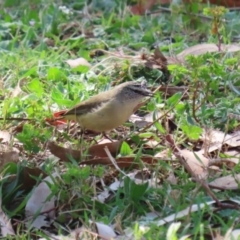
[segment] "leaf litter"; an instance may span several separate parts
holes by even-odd
[[[50,152],[61,160],[58,163],[64,175],[68,170],[68,164],[73,163],[75,167],[72,171],[84,170],[90,165],[93,172],[100,164],[105,166],[104,176],[93,177],[92,173],[87,176],[87,182],[93,183],[94,193],[92,200],[106,204],[119,194],[123,202],[127,195],[130,202],[135,200],[128,190],[128,186],[136,190],[135,194],[141,196],[139,188],[147,186],[146,191],[152,188],[156,192],[166,184],[169,189],[169,196],[176,194],[178,200],[178,191],[170,188],[176,186],[179,180],[174,173],[175,168],[178,172],[182,165],[191,177],[190,182],[196,181],[214,201],[195,204],[189,203],[190,207],[169,215],[165,213],[165,217],[161,217],[161,212],[153,211],[154,215],[159,220],[141,223],[141,227],[147,232],[151,223],[156,223],[158,227],[189,216],[191,213],[199,211],[222,201],[217,202],[211,189],[228,190],[238,190],[239,174],[234,174],[218,177],[213,180],[209,180],[211,166],[228,161],[233,163],[232,169],[239,163],[239,132],[225,133],[218,130],[207,129],[199,139],[194,141],[186,138],[182,140],[182,134],[181,130],[169,128],[163,133],[159,133],[154,123],[163,123],[163,119],[169,118],[178,125],[174,113],[170,117],[165,113],[157,112],[157,120],[153,120],[153,113],[145,114],[142,119],[142,112],[138,111],[134,119],[130,119],[136,124],[129,127],[119,128],[113,134],[117,139],[112,142],[105,139],[101,141],[95,139],[98,134],[86,132],[82,139],[86,142],[83,149],[68,139],[68,144],[62,147],[63,139],[60,135],[65,132],[66,128],[60,129],[58,125],[53,141],[48,141],[46,145],[42,144],[41,158],[45,160]],[[128,71],[132,70],[133,66],[142,67],[145,71],[156,70],[165,74],[169,75],[168,64],[185,65],[185,56],[192,55],[196,56],[208,53],[217,53],[219,49],[216,44],[200,44],[187,49],[175,56],[165,57],[157,47],[153,54],[134,52],[131,56],[120,51],[113,52],[107,51],[101,51],[109,56],[94,64],[90,63],[84,58],[69,59],[65,61],[73,68],[84,66],[90,67],[88,71],[100,76],[105,74],[113,77],[116,72],[120,75],[122,66],[129,60]],[[57,213],[56,200],[60,201],[49,186],[53,183],[50,176],[37,183],[37,181],[27,186],[26,182],[36,178],[44,172],[37,168],[39,172],[25,170],[25,174],[29,177],[23,184],[23,189],[33,190],[30,197],[26,202],[25,211],[25,217],[31,219],[30,226],[40,229],[44,226],[49,227],[55,220]],[[134,231],[126,227],[118,237],[111,224],[90,220],[91,224],[87,227],[67,226],[70,240],[79,237],[87,239],[100,237],[104,239],[134,239]],[[157,76],[153,89],[157,89],[156,94],[164,93],[167,99],[180,91],[184,95],[190,90],[185,86],[162,86]],[[11,151],[6,153],[1,151],[1,167],[9,165],[9,170],[13,165],[15,170],[7,174],[13,173],[18,168],[13,164],[22,160],[18,155],[24,153]],[[152,128],[158,138],[146,135],[140,139],[145,143],[139,146],[139,139],[125,138],[133,131],[137,137],[141,137],[140,132]],[[6,216],[1,219],[2,235],[14,234],[10,221]],[[222,51],[230,53],[238,52],[240,47],[231,45],[222,45]],[[1,131],[0,135],[1,143],[10,144],[10,133]],[[126,154],[121,151],[122,141],[121,135],[133,151]],[[161,171],[159,166],[164,167],[168,170],[164,173],[164,185],[160,180],[159,172]],[[141,202],[140,206],[149,203],[149,210],[154,210],[150,203],[140,197],[135,203]],[[181,139],[179,142],[169,138],[170,134],[175,134],[177,130],[181,133],[177,136]],[[177,223],[169,226],[169,231],[178,229],[181,225]],[[80,200],[80,193],[87,186],[79,184],[78,195]],[[103,180],[108,173],[113,178],[108,182]],[[88,201],[82,208],[92,211]],[[33,158],[34,153],[24,152],[29,159]],[[62,239],[66,236],[53,235],[52,239]],[[20,90],[13,91],[13,97],[20,95]],[[65,31],[72,30],[73,25],[65,26]],[[229,208],[235,204],[239,205],[239,202],[229,202]],[[79,179],[84,179],[86,173],[81,172]],[[76,211],[77,217],[81,218],[82,211]],[[74,204],[72,196],[70,196],[68,204]],[[56,124],[47,119],[46,123]],[[74,174],[69,173],[70,178],[74,178]],[[13,182],[19,177],[16,173],[16,178],[12,178]],[[67,39],[72,33],[64,35]],[[85,218],[82,224],[88,224]],[[69,123],[61,122],[62,126]],[[231,232],[238,234],[236,229]],[[118,80],[124,80],[120,76]],[[178,104],[182,103],[183,97]],[[217,207],[223,208],[222,204]],[[117,84],[116,80],[112,85]],[[68,229],[75,229],[74,232]],[[147,102],[141,105],[145,106]],[[120,192],[124,189],[124,193]]]

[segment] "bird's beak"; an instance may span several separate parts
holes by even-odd
[[[146,90],[145,95],[151,97],[155,96],[154,95],[150,90]]]

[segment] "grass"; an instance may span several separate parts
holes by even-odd
[[[229,134],[237,131],[239,124],[237,118],[229,119],[229,114],[239,114],[239,98],[235,90],[239,84],[238,78],[239,53],[218,53],[195,56],[188,56],[182,64],[169,64],[167,68],[160,62],[155,63],[157,67],[146,68],[146,62],[157,44],[164,55],[175,55],[204,39],[204,41],[219,44],[220,37],[224,43],[231,43],[235,36],[238,22],[238,13],[218,11],[218,25],[212,20],[211,24],[216,27],[215,32],[209,28],[209,22],[201,22],[192,15],[182,14],[182,5],[175,6],[177,14],[164,14],[140,16],[130,14],[126,9],[126,1],[105,1],[109,3],[94,1],[88,9],[88,14],[84,14],[83,9],[88,3],[84,1],[64,1],[60,4],[56,1],[13,1],[7,0],[2,3],[0,14],[0,54],[1,83],[0,94],[1,130],[12,134],[11,141],[2,140],[2,152],[18,151],[19,158],[14,162],[6,158],[1,166],[1,188],[2,210],[11,220],[11,224],[17,236],[5,236],[5,239],[50,239],[50,234],[67,235],[80,226],[84,226],[88,235],[87,239],[94,239],[95,228],[89,222],[101,222],[109,226],[113,224],[120,234],[130,229],[133,239],[187,239],[211,239],[212,234],[218,232],[222,237],[232,228],[239,229],[239,209],[223,208],[216,208],[206,205],[195,212],[190,209],[188,213],[174,223],[159,224],[159,220],[197,204],[207,203],[212,197],[198,181],[193,181],[190,172],[173,157],[175,153],[167,139],[170,134],[179,149],[200,150],[204,144],[201,135],[205,129],[216,129]],[[157,119],[159,112],[163,114],[162,118],[143,132],[128,122],[109,135],[118,141],[124,136],[132,136],[121,147],[117,153],[123,160],[130,156],[139,164],[138,170],[134,165],[119,169],[101,164],[100,157],[91,165],[80,165],[82,161],[89,159],[88,150],[101,137],[92,133],[85,134],[84,143],[84,153],[79,160],[70,156],[66,162],[59,161],[49,151],[47,142],[52,141],[66,149],[79,149],[79,129],[73,130],[78,133],[73,135],[71,125],[61,130],[47,121],[57,111],[69,108],[97,93],[103,91],[120,82],[139,79],[145,77],[151,90],[161,86],[187,87],[187,96],[178,91],[172,94],[159,91],[136,113],[141,117],[151,112],[153,120]],[[54,221],[47,225],[47,231],[26,228],[25,208],[34,188],[40,183],[45,176],[52,176],[57,172],[60,178],[53,178],[53,184],[48,184],[52,195],[56,197],[55,205],[56,215]],[[208,177],[207,182],[220,176],[238,173],[239,162],[232,167],[222,165],[218,172]],[[238,191],[228,190],[213,192],[219,200],[238,199]],[[80,66],[72,69],[65,61],[84,57],[94,67]],[[144,156],[153,156],[166,150],[162,160],[149,165],[141,160]],[[208,158],[216,158],[226,150],[222,148],[208,154]],[[96,197],[106,189],[110,189],[103,202],[97,201]],[[223,17],[235,16],[233,23],[222,23]],[[205,12],[209,16],[215,16],[216,12],[210,10]],[[32,120],[8,120],[12,118],[27,118]],[[153,148],[149,145],[152,140],[158,142]],[[194,5],[197,9],[202,11],[202,4]],[[150,219],[150,213],[155,214],[156,219]],[[169,43],[170,36],[174,41]]]

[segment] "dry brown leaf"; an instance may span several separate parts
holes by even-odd
[[[217,45],[215,44],[203,43],[205,44],[199,44],[188,48],[183,51],[177,55],[178,59],[183,60],[184,60],[185,57],[189,55],[193,55],[196,56],[204,54],[208,52],[210,53],[215,52],[219,52],[219,49]],[[240,51],[240,47],[237,45],[232,44],[230,45],[221,44],[221,52],[233,52]]]
[[[48,147],[51,153],[60,159],[60,161],[69,161],[69,156],[71,156],[76,160],[80,159],[81,155],[81,152],[77,150],[69,149],[62,147],[61,147],[57,145],[53,142],[49,142],[48,145]]]
[[[232,134],[228,134],[225,139],[224,142],[224,144],[226,144],[230,146],[231,147],[239,147],[240,145],[240,132],[238,131],[236,132],[235,132]]]
[[[168,72],[167,65],[168,65],[167,58],[163,55],[159,49],[160,48],[156,48],[153,55],[149,57],[144,58],[147,59],[143,61],[146,67],[150,68],[151,69],[159,69],[164,70]]]
[[[174,221],[185,216],[189,215],[189,213],[195,212],[200,210],[206,207],[206,205],[211,205],[215,203],[215,201],[210,201],[205,203],[190,205],[192,206],[188,207],[185,209],[176,213],[170,215],[158,221],[154,221],[151,223],[155,224],[154,223],[158,226],[161,226]]]
[[[8,178],[7,182],[9,183],[14,181],[18,181],[20,183],[19,188],[20,190],[29,191],[35,186],[38,180],[37,180],[40,176],[45,177],[47,176],[42,170],[38,168],[34,168],[24,167],[20,173],[20,176],[14,174],[8,177]]]
[[[3,212],[2,207],[2,201],[0,198],[0,222],[1,236],[6,237],[8,236],[6,235],[15,235],[15,233],[11,224],[11,221],[5,213]]]
[[[240,174],[236,174],[238,175],[230,175],[218,178],[211,182],[209,184],[210,187],[219,189],[230,190],[235,190],[239,188],[240,180]]]
[[[103,191],[95,197],[93,198],[102,203],[104,203],[107,198],[109,198],[109,197],[111,194],[109,190],[107,189],[106,189]]]
[[[9,143],[11,139],[11,134],[10,133],[6,131],[1,131],[0,129],[0,142],[3,143]]]
[[[134,162],[135,158],[136,157],[121,157],[116,159],[116,162],[119,168],[127,168],[133,166],[139,167],[137,166],[141,164],[142,163]],[[79,164],[84,165],[106,165],[113,166],[113,164],[109,158],[107,157],[103,158],[98,158],[92,159],[85,161],[83,161]],[[156,163],[159,160],[157,159],[152,157],[148,157],[142,156],[141,159],[142,162],[148,164],[152,165]]]
[[[168,177],[166,178],[166,182],[171,183],[169,184],[176,185],[178,181],[178,180],[174,174],[174,172],[170,172]]]
[[[161,62],[165,64],[167,64],[167,59],[164,55],[160,50],[159,48],[156,48],[154,52],[154,59],[157,61]]]
[[[145,121],[143,117],[140,117],[134,114],[132,114],[129,119],[130,122],[134,123],[134,126],[138,128],[142,128],[146,127],[149,123],[150,122]]]
[[[205,177],[207,173],[206,168],[208,167],[209,163],[209,159],[205,158],[201,152],[193,152],[187,149],[182,149],[184,150],[180,150],[181,155],[182,155],[193,172],[200,177]]]
[[[232,168],[238,164],[240,159],[240,155],[239,151],[231,150],[232,151],[228,151],[224,152],[225,157],[221,157],[221,163],[225,163],[228,167]]]
[[[149,148],[153,148],[153,149],[157,146],[159,145],[159,141],[157,141],[153,139],[150,139],[143,145],[149,147]]]
[[[24,167],[22,177],[23,175],[22,184],[20,188],[20,189],[29,190],[30,190],[35,186],[37,182],[37,178],[41,176],[43,177],[47,177],[46,173],[45,173],[39,168],[34,168]]]
[[[43,179],[43,180],[33,191],[31,196],[27,202],[26,204],[25,211],[26,216],[28,221],[28,226],[34,227],[38,229],[39,229],[44,226],[49,226],[49,221],[50,219],[51,221],[55,216],[55,202],[56,198],[57,197],[53,196],[49,199],[48,198],[52,193],[52,191],[49,186],[49,184],[53,184],[53,180],[52,177],[54,178],[58,176],[58,174],[54,173],[51,177],[49,176]],[[49,220],[45,220],[48,218]],[[37,216],[35,215],[38,214]]]
[[[164,150],[155,154],[154,157],[157,158],[164,160],[164,159],[169,160],[177,160],[176,156],[173,154],[168,154],[171,153],[171,150],[167,149]]]
[[[146,11],[149,10],[157,3],[163,2],[164,3],[168,3],[171,1],[169,0],[139,0],[136,2],[138,3],[134,5],[129,7],[130,10],[132,14],[139,15],[145,14]]]
[[[181,211],[175,213],[163,218],[158,221],[151,221],[152,224],[156,224],[157,226],[161,226],[177,220],[178,219],[182,218],[189,215],[189,214],[194,212],[199,211],[202,209],[206,208],[206,206],[210,206],[210,208],[214,208],[213,204],[217,203],[214,201],[209,201],[199,204],[194,204]],[[239,202],[233,199],[232,198],[229,202],[228,200],[229,204],[235,205],[234,204],[240,205],[239,204]],[[143,223],[140,223],[140,227],[144,227],[144,223],[145,225],[144,221]],[[227,202],[225,201],[219,201],[222,202]]]
[[[223,132],[216,130],[205,130],[202,135],[201,138],[201,139],[204,143],[204,147],[203,147],[205,151],[210,152],[221,149],[223,144],[226,144],[231,147],[236,147],[240,146],[240,133],[238,132],[236,132],[232,134],[226,134]]]
[[[74,59],[70,59],[66,61],[67,65],[68,63],[70,67],[75,68],[79,66],[84,66],[91,67],[91,64],[85,59],[81,57],[80,58]]]
[[[89,148],[88,152],[91,157],[98,157],[103,158],[107,156],[105,150],[103,149],[107,146],[110,152],[113,156],[116,156],[121,146],[122,142],[123,141],[116,141],[114,142],[110,142],[99,144],[94,145]],[[80,159],[81,155],[81,151],[67,148],[61,147],[57,145],[53,142],[49,142],[48,146],[51,153],[56,156],[61,160],[59,161],[69,161],[69,157],[67,156],[71,156],[76,160]]]
[[[18,152],[12,151],[9,151],[5,152],[0,152],[0,169],[6,164],[10,162],[18,162],[19,160],[19,156]]]
[[[117,236],[113,229],[109,226],[105,224],[97,222],[96,223],[97,231],[99,235],[102,239],[110,240],[116,237]]]
[[[108,148],[112,156],[116,156],[118,153],[122,143],[122,141],[116,141],[112,142],[101,142],[101,144],[97,144],[90,147],[88,151],[89,155],[102,158],[107,157],[107,155],[104,149],[106,147]]]

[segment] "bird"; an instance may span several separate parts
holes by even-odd
[[[147,89],[146,82],[144,79],[141,83],[134,81],[125,82],[116,86],[109,90],[98,94],[93,96],[86,100],[81,102],[75,106],[60,115],[61,119],[69,120],[73,120],[77,122],[80,126],[82,130],[91,130],[95,132],[101,132],[105,134],[105,132],[112,130],[125,123],[133,112],[135,107],[140,103],[143,98],[148,96],[152,97],[153,95],[151,91]]]

